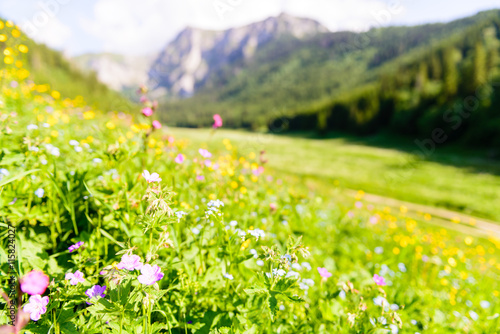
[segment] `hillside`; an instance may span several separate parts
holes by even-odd
[[[6,56],[0,65],[0,69],[10,66],[14,66],[18,67],[20,71],[26,71],[26,76],[38,83],[43,84],[39,87],[43,92],[51,90],[57,91],[61,97],[68,98],[73,98],[80,96],[92,107],[104,111],[109,111],[113,110],[126,111],[130,110],[133,105],[128,99],[99,81],[95,73],[89,72],[83,72],[67,60],[60,52],[53,50],[42,44],[38,44],[28,37],[11,21],[8,21],[0,26],[0,34],[3,43],[0,43],[0,50]],[[22,43],[26,49],[18,50],[14,44],[14,40],[18,43]],[[21,62],[11,63],[10,57],[18,56],[18,59],[24,59]]]
[[[268,127],[273,120],[286,124],[287,129],[318,129],[325,131],[338,128],[364,133],[381,130],[382,126],[366,126],[369,122],[364,121],[358,124],[352,122],[356,112],[350,109],[342,113],[331,112],[339,99],[359,102],[360,113],[379,115],[386,111],[391,113],[383,122],[384,126],[391,122],[392,112],[378,100],[372,110],[367,111],[357,96],[385,92],[395,94],[395,87],[405,87],[405,91],[399,89],[397,95],[414,97],[413,90],[420,65],[430,61],[421,71],[428,79],[425,89],[426,93],[442,96],[438,105],[446,105],[475,88],[467,86],[474,56],[472,51],[477,41],[481,41],[487,59],[488,73],[493,77],[496,65],[495,54],[498,50],[498,25],[500,11],[492,10],[445,24],[430,24],[412,27],[394,27],[373,29],[365,33],[342,32],[317,34],[309,38],[299,39],[292,36],[284,36],[258,50],[251,59],[242,59],[220,69],[206,80],[205,86],[192,98],[164,104],[164,120],[182,126],[210,125],[210,115],[216,112],[222,114],[228,126],[254,128]],[[457,88],[452,94],[442,94],[443,81],[454,77]],[[443,71],[447,64],[450,52],[456,54],[449,72]],[[404,109],[399,100],[393,102],[398,104],[398,112]],[[272,127],[283,128],[283,124],[272,123]],[[318,122],[318,113],[321,109],[322,114]],[[383,83],[388,86],[382,89]]]

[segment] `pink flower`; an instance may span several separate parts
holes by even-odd
[[[185,158],[183,154],[178,154],[174,161],[179,164],[182,164],[184,162]]]
[[[148,117],[153,115],[153,110],[151,108],[147,107],[146,107],[142,109],[142,114]]]
[[[169,144],[173,144],[175,142],[175,138],[172,136],[168,136],[168,140]]]
[[[82,272],[78,271],[77,270],[74,274],[72,273],[68,273],[65,275],[65,279],[68,280],[70,280],[70,284],[73,285],[78,285],[76,284],[85,282],[84,276]]]
[[[41,271],[37,270],[33,270],[25,275],[20,281],[20,287],[22,291],[31,295],[42,295],[45,291],[49,284],[49,277]]]
[[[38,294],[34,295],[29,298],[29,303],[27,304],[23,307],[23,311],[30,313],[30,318],[34,321],[38,321],[41,317],[42,314],[46,313],[47,309],[46,307],[49,302],[49,298],[48,296],[42,297]]]
[[[141,284],[149,285],[153,285],[156,282],[160,280],[164,277],[164,275],[161,271],[161,268],[157,265],[152,266],[149,264],[145,264],[141,269],[141,275],[138,276],[138,279]]]
[[[117,266],[118,269],[126,269],[130,271],[131,271],[142,268],[143,264],[141,261],[141,258],[137,255],[128,255],[124,254],[121,259],[121,261]]]
[[[385,279],[383,277],[376,274],[374,274],[373,279],[378,286],[385,286],[386,284]]]
[[[212,163],[210,160],[205,160],[204,163],[206,167],[211,167]]]
[[[322,267],[318,267],[317,269],[319,273],[323,280],[325,280],[332,276],[332,275],[327,269]]]
[[[160,122],[156,120],[155,119],[152,123],[153,128],[158,129],[160,129],[162,126]]]
[[[144,170],[142,174],[142,175],[146,180],[149,183],[155,182],[159,182],[162,181],[158,173],[156,173],[150,174],[149,171],[145,170]]]
[[[277,210],[277,204],[275,203],[270,203],[270,207],[271,211],[273,211]]]
[[[205,179],[204,175],[197,175],[196,178],[197,181],[203,181]]]
[[[93,287],[87,290],[86,290],[85,294],[91,299],[94,297],[96,297],[100,298],[105,297],[105,294],[106,286],[94,285]],[[91,305],[93,304],[87,301],[86,303],[89,305]]]
[[[213,128],[217,128],[222,127],[223,123],[223,121],[220,115],[219,114],[215,114],[213,117],[214,121]]]
[[[208,150],[202,149],[200,147],[199,152],[204,158],[211,158],[212,156],[212,155]]]
[[[144,96],[141,96],[140,101],[142,103],[144,103],[148,101],[146,96],[142,95]]]

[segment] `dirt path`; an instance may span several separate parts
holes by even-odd
[[[427,223],[439,226],[466,234],[487,237],[495,237],[500,239],[500,223],[471,216],[445,209],[402,201],[395,199],[372,194],[365,194],[363,200],[373,204],[386,206],[398,210],[401,206],[405,206],[408,210],[407,215],[421,218],[427,213],[433,217]],[[358,192],[354,190],[346,190],[346,192],[354,197]]]

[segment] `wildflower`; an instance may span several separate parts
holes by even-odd
[[[40,188],[39,188],[34,192],[37,197],[42,198],[44,195],[44,189]]]
[[[69,144],[72,146],[79,146],[79,142],[76,140],[70,140]]]
[[[77,285],[78,283],[82,283],[86,280],[82,277],[84,276],[83,273],[77,270],[74,274],[72,273],[68,273],[65,275],[65,279],[68,280],[70,280],[70,284],[73,285]]]
[[[322,267],[318,267],[317,269],[319,273],[322,278],[322,280],[326,281],[328,278],[332,276],[332,275],[327,269]]]
[[[1,168],[0,171],[0,181],[4,176],[8,176],[10,174],[8,170],[4,168]]]
[[[223,208],[224,204],[222,201],[217,199],[218,200],[212,200],[208,202],[207,206],[210,207],[214,207],[218,208],[222,206]]]
[[[270,203],[270,210],[272,211],[276,211],[277,209],[277,204],[275,203]]]
[[[213,117],[214,121],[213,128],[215,129],[221,127],[222,127],[223,123],[223,121],[220,115],[219,114],[215,114]]]
[[[174,161],[179,164],[182,164],[184,162],[185,158],[183,154],[178,154]]]
[[[248,230],[248,232],[246,233],[250,234],[255,237],[257,241],[258,241],[260,237],[264,238],[265,236],[265,232],[263,230],[259,229],[254,229],[256,230]]]
[[[385,286],[386,284],[385,279],[383,277],[376,274],[374,274],[373,279],[378,286]]]
[[[152,123],[153,128],[156,129],[161,129],[162,127],[161,123],[159,121],[155,120]]]
[[[41,315],[45,314],[47,310],[46,306],[49,302],[49,296],[41,297],[40,293],[35,295],[31,296],[29,299],[29,303],[27,304],[23,307],[23,311],[30,313],[30,318],[34,321],[38,321],[41,317]]]
[[[264,261],[262,260],[257,260],[256,263],[258,266],[264,266]]]
[[[20,290],[31,295],[42,295],[45,291],[49,284],[49,277],[40,270],[33,270],[20,279]]]
[[[313,268],[311,266],[308,262],[304,262],[300,265],[308,271],[309,271]]]
[[[234,279],[233,275],[232,275],[228,273],[224,273],[223,276],[225,278],[229,280],[233,280]]]
[[[384,297],[378,296],[373,299],[374,304],[378,306],[384,307],[384,305],[388,305],[389,304],[387,300]]]
[[[158,281],[162,279],[164,275],[161,271],[161,268],[157,265],[152,266],[149,264],[145,264],[141,269],[141,273],[138,277],[139,282],[146,285],[151,285]]]
[[[136,270],[136,269],[140,270],[143,266],[143,262],[142,264],[141,259],[138,255],[130,255],[124,254],[121,259],[121,261],[117,266],[118,269],[126,269],[130,271]]]
[[[74,149],[77,153],[78,151],[78,153],[83,151],[82,147],[78,146],[75,146]]]
[[[102,161],[102,159],[98,158],[94,158],[93,161],[95,163],[101,163]]]
[[[479,315],[475,312],[471,310],[470,309],[469,314],[472,320],[473,319],[475,321],[477,321],[479,319]]]
[[[179,220],[185,216],[187,215],[187,213],[183,211],[179,211],[175,212],[175,214]]]
[[[273,275],[280,277],[282,277],[286,275],[286,271],[282,269],[273,269]]]
[[[287,278],[294,277],[292,278],[298,279],[300,278],[300,274],[297,272],[291,270],[286,274],[286,278]]]
[[[153,110],[151,108],[147,107],[146,107],[142,109],[142,114],[147,117],[152,116],[153,114]]]
[[[199,152],[204,158],[208,158],[207,159],[212,157],[212,155],[208,150],[202,149],[200,147]]]
[[[150,171],[144,170],[142,174],[142,175],[146,180],[149,183],[155,182],[159,182],[163,180],[160,178],[158,173],[155,173],[151,174],[148,172]]]
[[[34,124],[31,124],[27,126],[27,130],[34,130],[38,129],[38,126]]]
[[[80,248],[84,243],[85,242],[80,241],[75,244],[69,247],[68,249],[70,253]]]
[[[87,290],[86,290],[85,294],[91,299],[95,297],[100,298],[105,297],[105,293],[104,293],[107,287],[106,286],[94,285],[93,287]],[[87,301],[86,303],[89,305],[92,305],[92,303]]]
[[[204,175],[197,175],[196,178],[197,181],[203,181],[205,179]]]

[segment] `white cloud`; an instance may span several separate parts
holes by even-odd
[[[84,29],[102,41],[105,51],[129,54],[147,54],[157,52],[182,29],[187,26],[218,30],[243,25],[277,15],[284,10],[293,15],[316,18],[331,30],[347,29],[354,30],[365,30],[369,26],[377,25],[374,14],[381,10],[386,10],[387,6],[384,2],[377,0],[223,0],[146,0],[139,1],[132,0],[97,0],[93,10],[93,17],[89,19],[82,19],[80,23]]]

